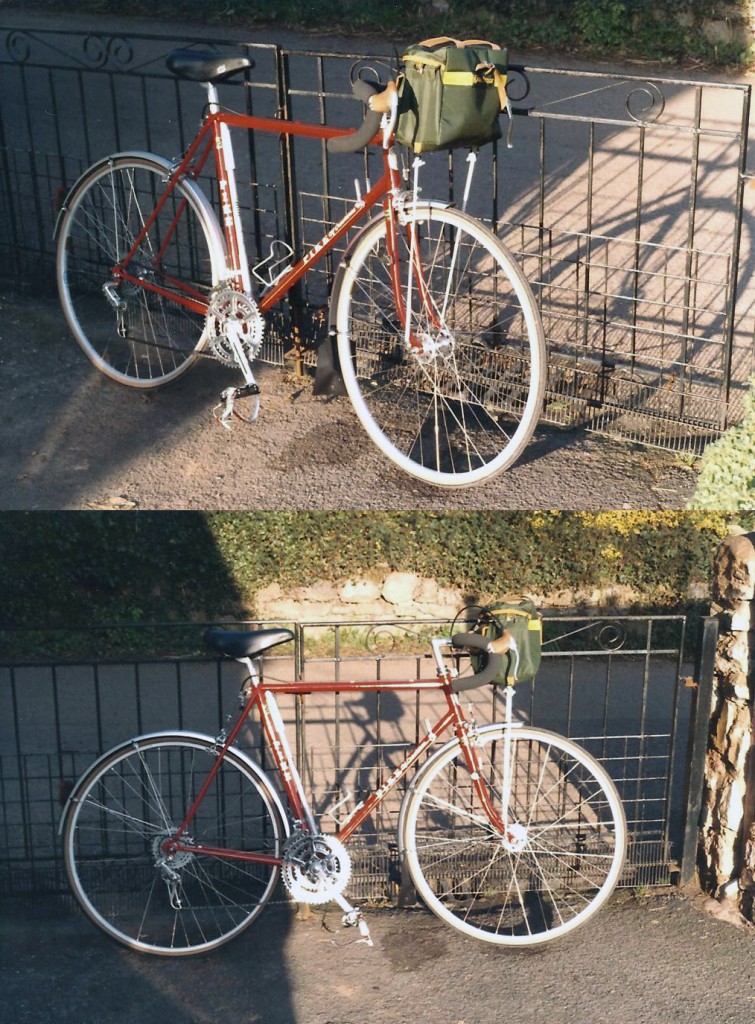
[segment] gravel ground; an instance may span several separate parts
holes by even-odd
[[[270,908],[245,933],[213,954],[174,960],[141,956],[109,941],[74,908],[55,901],[8,900],[0,912],[2,965],[3,1019],[14,1024],[154,1024],[165,1019],[177,1024],[213,1024],[221,1020],[256,1024],[499,1024],[503,1021],[570,1024],[751,1024],[755,1003],[751,974],[754,935],[703,913],[697,900],[675,894],[642,898],[624,892],[568,940],[533,951],[502,951],[461,936],[423,910],[367,910],[375,948],[356,943],[335,948],[330,941],[347,942],[354,934],[339,930],[337,912],[326,915],[335,937],[321,927],[321,912],[299,921],[285,905]]]
[[[520,509],[683,508],[693,493],[696,473],[689,462],[670,454],[581,432],[541,429],[516,467],[487,485],[458,492],[434,488],[406,477],[385,460],[358,423],[347,398],[314,398],[309,384],[280,369],[261,367],[262,412],[252,427],[236,422],[231,433],[217,427],[210,414],[221,390],[237,376],[207,359],[173,385],[147,395],[116,385],[93,369],[72,339],[55,297],[36,299],[0,290],[0,379],[3,385],[3,406],[0,415],[0,507],[7,509],[218,509],[351,509]]]

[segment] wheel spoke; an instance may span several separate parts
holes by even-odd
[[[517,458],[530,437],[540,411],[544,372],[542,329],[532,295],[516,264],[497,238],[470,217],[452,210],[417,211],[415,222],[397,236],[400,273],[405,279],[403,298],[407,298],[408,276],[412,274],[411,307],[407,312],[412,344],[406,344],[406,324],[400,323],[392,290],[384,222],[373,223],[357,241],[349,259],[349,268],[334,296],[340,361],[347,389],[359,418],[378,447],[403,470],[438,485],[472,484],[494,476]],[[417,265],[410,258],[411,238],[416,239]]]
[[[150,952],[177,955],[210,949],[229,939],[255,918],[272,894],[280,870],[275,866],[203,854],[193,848],[198,839],[210,847],[280,854],[282,833],[278,814],[266,789],[243,763],[227,755],[191,823],[191,832],[182,835],[182,848],[166,856],[165,851],[216,760],[212,741],[174,737],[142,739],[117,750],[84,782],[65,823],[65,860],[72,888],[90,917],[103,929],[123,943]]]
[[[548,733],[526,727],[517,732],[511,751],[511,778],[504,788],[500,750],[504,727],[482,729],[476,751],[482,775],[495,807],[505,787],[511,794],[506,836],[498,833],[480,805],[478,793],[458,745],[437,755],[421,772],[408,803],[402,840],[411,876],[420,895],[440,917],[472,936],[500,944],[534,944],[555,938],[588,920],[609,896],[619,878],[624,856],[626,826],[618,795],[604,770],[574,744]]]

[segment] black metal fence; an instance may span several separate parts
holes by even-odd
[[[704,718],[712,687],[712,662],[698,656],[698,670],[692,672],[696,643],[689,641],[683,616],[561,617],[545,619],[544,660],[535,681],[518,686],[515,708],[522,719],[577,739],[605,764],[623,798],[630,831],[629,865],[623,883],[631,887],[663,884],[693,871],[706,730],[696,726],[698,702]],[[91,660],[13,659],[0,668],[0,892],[57,892],[65,889],[57,827],[69,785],[99,753],[136,734],[179,727],[216,735],[236,706],[241,666],[191,655],[169,658],[97,658],[103,631],[91,631]],[[316,811],[326,822],[386,779],[406,748],[418,740],[435,709],[426,691],[418,690],[406,701],[392,692],[319,694],[313,693],[280,700],[283,717],[290,729],[299,768]],[[264,661],[267,675],[315,682],[324,679],[420,679],[434,675],[427,639],[450,629],[449,621],[295,624],[295,649]],[[398,796],[385,802],[354,844],[354,875],[350,892],[357,897],[395,896]],[[476,693],[474,713],[479,724],[501,718],[498,694]],[[269,770],[272,762],[254,723],[242,735],[241,743]],[[203,628],[193,625],[173,628],[177,649],[192,632],[198,640]],[[26,634],[27,651],[43,650],[44,633]],[[23,648],[25,634],[2,635],[3,647]],[[704,632],[706,651],[715,646],[715,630]],[[160,636],[169,638],[171,627],[161,627]]]
[[[742,402],[755,367],[755,294],[746,188],[751,86],[727,82],[632,76],[528,66],[511,74],[508,90],[514,106],[514,149],[501,143],[482,149],[469,210],[489,221],[518,256],[538,296],[547,336],[550,366],[545,419],[553,424],[576,425],[679,450],[694,451],[744,415]],[[207,44],[197,37],[98,36],[58,31],[0,29],[0,269],[33,288],[52,286],[53,226],[61,200],[80,172],[96,158],[120,149],[148,149],[173,157],[183,151],[201,116],[204,94],[195,84],[178,82],[165,70],[164,53],[178,45]],[[319,239],[354,193],[353,179],[370,174],[373,157],[328,155],[321,140],[265,137],[238,139],[251,261],[264,260],[274,239],[284,239],[298,252]],[[216,40],[217,45],[244,49],[256,63],[246,82],[223,87],[221,100],[234,109],[319,123],[356,124],[362,113],[348,91],[349,68],[362,54],[302,51]],[[263,358],[280,362],[294,338],[315,346],[338,253],[334,253],[273,318]],[[466,154],[428,155],[421,176],[425,196],[455,197],[464,178]],[[397,61],[386,55],[366,60],[388,77]]]

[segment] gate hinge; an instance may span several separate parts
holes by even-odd
[[[681,677],[680,682],[687,688],[699,688],[699,683],[692,676],[688,676],[686,677]]]

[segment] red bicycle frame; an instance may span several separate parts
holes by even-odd
[[[222,226],[226,247],[227,270],[230,282],[235,289],[244,291],[243,245],[237,205],[233,200],[235,184],[226,156],[226,127],[327,140],[352,134],[347,130],[298,122],[218,111],[213,111],[208,115],[182,160],[168,178],[165,190],[125,256],[112,270],[114,278],[151,291],[201,315],[207,312],[208,302],[189,285],[170,277],[164,277],[165,284],[139,279],[129,272],[129,264],[163,209],[177,183],[183,176],[196,180],[203,170],[212,151],[215,156],[215,166],[222,206]],[[397,216],[391,198],[401,192],[401,178],[394,149],[384,140],[382,148],[384,174],[351,209],[259,298],[258,307],[263,314],[275,305],[317,261],[325,255],[381,200],[387,221],[387,246],[391,263],[390,276],[396,310],[402,326],[406,327],[406,311],[400,280],[397,239]],[[429,300],[420,260],[414,252],[413,271],[423,303],[434,326],[439,327],[437,314]],[[184,199],[178,206],[160,249],[153,258],[153,268],[157,271],[187,203]],[[414,347],[422,348],[421,342],[411,334],[409,341]],[[410,251],[414,251],[410,241],[414,227],[409,225]]]
[[[318,831],[303,793],[301,780],[294,762],[274,695],[280,693],[295,695],[344,692],[353,693],[412,690],[439,690],[444,693],[448,709],[408,753],[383,784],[355,807],[336,833],[336,838],[345,843],[379,804],[409,772],[442,734],[452,729],[460,742],[476,794],[493,828],[503,835],[507,833],[506,825],[492,803],[477,756],[474,730],[463,711],[458,697],[452,688],[450,670],[435,680],[402,680],[367,682],[267,682],[251,679],[251,693],[238,719],[219,751],[216,763],[210,771],[179,829],[162,847],[168,856],[183,851],[243,861],[279,865],[283,859],[269,854],[212,847],[200,844],[182,842],[202,801],[212,785],[223,758],[236,739],[247,718],[254,709],[258,710],[266,739],[279,772],[292,817],[302,827],[311,832]]]

